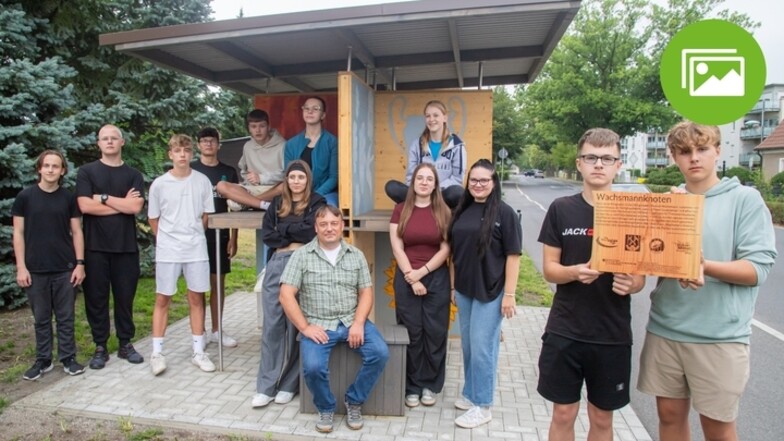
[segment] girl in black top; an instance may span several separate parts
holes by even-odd
[[[262,289],[262,305],[264,321],[261,344],[261,360],[257,378],[257,392],[252,401],[253,407],[262,407],[274,400],[278,404],[287,404],[298,391],[299,376],[298,365],[299,352],[296,340],[297,330],[287,319],[278,299],[280,278],[290,257],[295,250],[315,237],[314,219],[316,211],[325,204],[324,198],[312,190],[312,176],[309,166],[301,160],[293,160],[286,169],[282,194],[274,198],[265,214],[262,230],[262,240],[270,248]]]
[[[501,321],[503,317],[510,318],[515,315],[515,292],[519,268],[519,260],[522,250],[522,230],[516,211],[501,200],[501,186],[499,178],[491,161],[482,158],[471,166],[467,186],[453,218],[448,237],[452,251],[453,302],[458,306],[465,381],[462,395],[455,403],[455,407],[468,411],[454,420],[459,427],[472,428],[488,423],[492,419],[490,408],[493,402],[498,358]]]

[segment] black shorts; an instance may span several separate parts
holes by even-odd
[[[630,399],[631,345],[606,345],[586,343],[546,332],[542,337],[543,343],[539,361],[539,371],[538,393],[546,399],[558,404],[570,404],[579,402],[583,381],[586,385],[588,401],[600,409],[608,411],[617,410],[628,404]]]
[[[227,274],[231,272],[231,260],[229,259],[227,251],[229,239],[229,230],[221,230],[220,246],[221,266],[221,274]],[[206,233],[207,246],[208,252],[210,270],[210,274],[216,274],[215,235],[215,230],[209,229]]]

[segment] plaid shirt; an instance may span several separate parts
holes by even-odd
[[[293,253],[281,277],[280,282],[296,287],[298,291],[299,303],[303,313],[310,324],[319,325],[330,331],[335,331],[341,321],[347,328],[353,323],[358,302],[358,293],[360,289],[372,286],[368,265],[363,253],[357,248],[341,240],[341,248],[334,267],[329,261],[318,243],[318,237]]]

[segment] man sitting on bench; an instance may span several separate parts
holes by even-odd
[[[313,401],[320,414],[315,430],[326,433],[332,431],[336,400],[330,389],[328,367],[331,350],[338,342],[345,342],[362,357],[362,365],[353,384],[345,392],[345,403],[347,411],[347,424],[350,429],[357,430],[363,428],[361,405],[366,401],[382,372],[389,356],[389,351],[384,339],[368,317],[374,302],[370,275],[367,261],[359,249],[344,242],[342,236],[344,224],[341,212],[336,207],[329,205],[319,209],[315,216],[316,238],[293,253],[281,277],[280,302],[288,318],[301,334],[301,358],[304,380],[313,397]]]

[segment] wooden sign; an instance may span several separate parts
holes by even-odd
[[[651,275],[682,279],[694,279],[698,278],[701,252],[704,195],[609,192],[594,192],[594,223],[591,267],[599,271]]]

